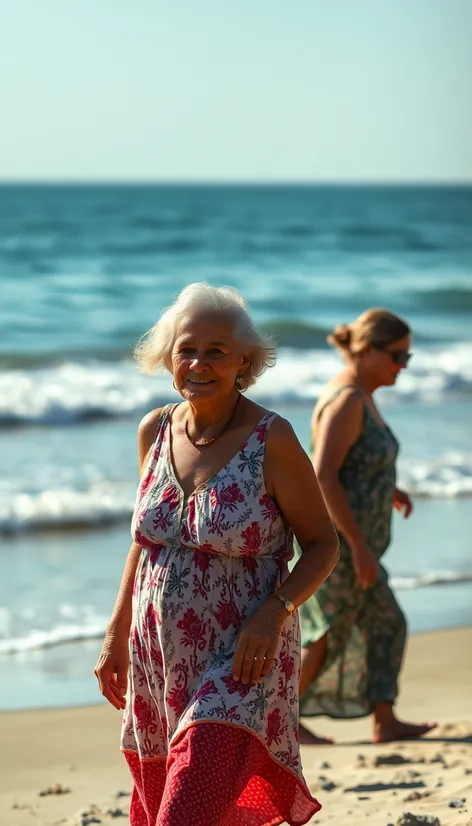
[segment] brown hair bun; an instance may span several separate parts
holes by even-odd
[[[336,326],[332,334],[326,338],[328,342],[352,357],[357,355],[370,346],[376,346],[382,348],[391,344],[410,334],[410,328],[407,322],[388,310],[381,308],[372,308],[363,313],[351,323]]]
[[[351,330],[349,325],[345,324],[341,324],[336,326],[332,334],[327,337],[327,341],[331,344],[341,349],[349,350],[349,346],[351,341]]]

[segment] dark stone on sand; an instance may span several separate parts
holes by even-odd
[[[113,818],[123,817],[127,817],[126,813],[123,809],[119,808],[107,808],[104,813],[109,816]]]
[[[336,784],[329,780],[324,780],[321,786],[321,789],[328,792],[333,790],[338,787],[337,786]]]
[[[445,759],[443,755],[439,753],[438,753],[428,762],[433,763],[439,763],[443,764],[445,763]]]
[[[397,826],[440,826],[440,822],[437,817],[428,815],[416,815],[405,811],[397,821]]]
[[[71,789],[67,787],[63,787],[61,783],[57,783],[39,792],[39,796],[57,795],[61,795],[70,793]]]
[[[385,755],[379,755],[374,758],[373,762],[373,766],[377,767],[385,765],[398,765],[407,764],[413,761],[408,759],[397,753],[393,753]]]
[[[431,792],[425,791],[421,792],[416,790],[408,795],[404,798],[404,802],[411,802],[419,800],[429,796]]]
[[[466,803],[466,798],[456,798],[458,799],[451,800],[448,807],[452,808],[459,809],[464,807]]]
[[[88,826],[91,824],[102,823],[102,820],[96,816],[103,813],[100,808],[93,803],[88,809],[83,809],[79,811],[76,815],[74,819],[77,826]]]
[[[425,784],[422,780],[411,782],[395,779],[391,782],[360,783],[352,787],[346,787],[343,789],[344,793],[361,793],[384,792],[393,790],[391,794],[397,794],[400,789],[405,790],[420,789],[424,788]]]

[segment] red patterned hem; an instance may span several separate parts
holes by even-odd
[[[244,826],[279,826],[284,823],[294,826],[304,826],[321,807],[317,800],[311,796],[304,782],[294,773],[275,761],[259,738],[245,728],[218,722],[200,721],[187,728],[171,746],[167,759],[141,759],[136,751],[124,751],[134,782],[130,811],[130,826]]]

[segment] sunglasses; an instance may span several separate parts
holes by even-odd
[[[396,350],[387,350],[386,347],[378,345],[373,345],[375,349],[387,353],[390,357],[395,365],[402,367],[406,367],[411,359],[413,354],[407,350],[402,349]]]

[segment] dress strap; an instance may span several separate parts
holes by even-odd
[[[156,439],[162,428],[166,428],[170,425],[171,416],[178,403],[167,403],[161,410],[158,419],[156,431]]]
[[[265,423],[267,430],[268,431],[278,414],[274,412],[268,412],[264,417],[263,422]]]
[[[268,432],[273,422],[277,416],[276,412],[268,411],[261,417],[246,441],[245,448],[249,445],[257,445],[259,452],[262,447],[262,455],[265,451],[265,446]]]
[[[154,438],[151,449],[152,462],[155,462],[158,456],[163,438],[170,425],[171,415],[178,403],[170,403],[162,407],[157,420]]]
[[[262,431],[263,435],[264,446],[270,429],[278,414],[275,412],[269,411],[264,415],[255,429],[255,433],[260,441],[260,435]]]
[[[328,397],[320,408],[317,413],[317,420],[318,420],[326,408],[334,401],[335,401],[342,392],[347,389],[351,389],[355,391],[357,395],[360,395],[365,405],[364,397],[361,390],[355,385],[351,384],[344,384],[334,390],[332,394],[328,396]]]

